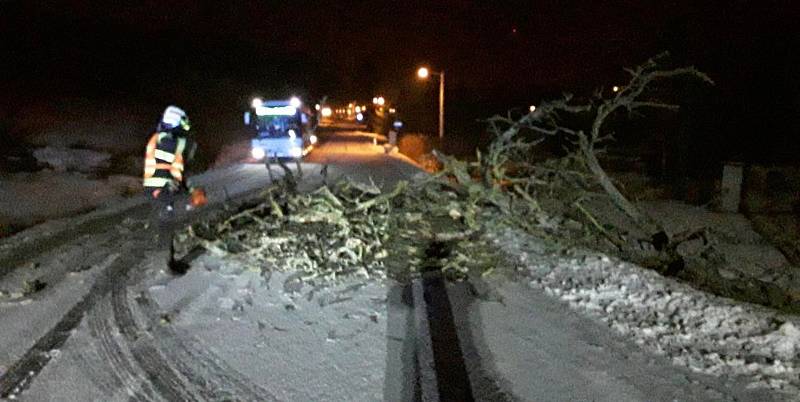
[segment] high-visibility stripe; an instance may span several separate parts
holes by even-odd
[[[154,154],[159,137],[157,134],[153,134],[147,144],[145,158],[144,175],[144,181],[147,182],[149,178],[153,176],[156,170],[156,165],[157,165]]]
[[[170,172],[173,177],[178,181],[182,181],[183,177],[183,171],[184,167],[183,162],[183,153],[186,147],[187,142],[185,138],[178,138],[177,141],[174,159],[170,168]]]
[[[145,187],[163,187],[167,185],[168,183],[173,182],[173,179],[168,178],[156,177],[149,177],[144,179],[143,183]]]
[[[155,149],[154,154],[155,158],[158,159],[163,160],[169,163],[171,163],[175,160],[176,156],[177,155],[159,149]]]
[[[145,162],[144,177],[144,182],[146,187],[162,187],[171,182],[177,181],[180,182],[183,180],[184,161],[183,154],[187,145],[187,140],[184,138],[177,138],[175,153],[170,152],[158,149],[158,145],[162,140],[171,134],[161,132],[153,135],[147,145]],[[157,170],[168,170],[173,178],[153,177]],[[159,160],[168,162],[167,163],[159,162]]]
[[[178,155],[182,155],[185,149],[186,145],[187,142],[185,138],[178,138],[176,148],[175,154]]]

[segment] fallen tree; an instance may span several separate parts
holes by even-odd
[[[602,165],[600,156],[614,135],[605,129],[609,119],[620,112],[631,114],[647,109],[678,110],[678,105],[655,98],[655,84],[680,77],[696,79],[703,83],[714,84],[709,77],[693,67],[664,68],[665,55],[661,55],[627,71],[631,75],[628,83],[610,93],[598,89],[591,98],[580,100],[570,95],[537,105],[534,111],[515,117],[511,114],[488,118],[489,127],[496,137],[485,152],[477,152],[477,162],[468,163],[438,154],[443,166],[442,175],[473,205],[489,206],[506,216],[505,221],[550,240],[557,247],[586,246],[617,255],[623,259],[687,281],[697,287],[715,294],[795,312],[800,310],[800,294],[754,277],[731,279],[722,274],[724,258],[715,246],[724,236],[707,227],[672,234],[634,204],[617,185]],[[540,160],[532,159],[532,151],[543,142],[560,138],[568,144],[563,157]]]
[[[651,237],[651,242],[657,246],[664,246],[664,230],[640,210],[620,191],[600,164],[598,157],[606,143],[615,139],[613,133],[605,132],[604,125],[613,114],[620,111],[627,111],[630,115],[640,109],[653,108],[677,110],[679,106],[648,97],[652,85],[657,81],[684,76],[694,77],[713,85],[712,79],[692,66],[665,70],[658,62],[667,56],[662,54],[633,69],[626,69],[631,77],[628,83],[609,96],[602,90],[597,90],[592,98],[583,102],[576,102],[572,95],[566,95],[561,99],[544,102],[536,107],[534,111],[516,120],[508,116],[496,116],[488,120],[496,136],[495,141],[490,145],[488,155],[479,161],[486,183],[510,182],[531,184],[531,178],[508,177],[504,166],[513,160],[516,164],[529,163],[513,156],[524,155],[530,148],[537,145],[547,137],[562,136],[574,145],[565,159],[587,170],[591,177],[605,192],[617,207],[622,211],[640,228]],[[565,115],[579,115],[590,118],[590,127],[584,128],[564,125]],[[527,139],[519,134],[524,128],[538,135],[534,140]],[[542,171],[542,167],[527,166],[526,172]],[[567,170],[562,168],[557,171],[560,175],[576,174]],[[581,179],[586,179],[584,175],[577,173]]]

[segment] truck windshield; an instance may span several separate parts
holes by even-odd
[[[276,136],[288,136],[288,130],[291,129],[298,130],[299,125],[296,116],[265,115],[263,116],[257,116],[255,124],[259,137]]]

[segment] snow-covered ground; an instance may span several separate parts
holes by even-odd
[[[119,202],[124,198],[141,192],[141,180],[136,177],[116,174],[100,176],[98,172],[111,167],[111,154],[95,150],[48,146],[35,149],[33,155],[41,169],[34,172],[0,173],[0,229],[0,236],[51,219],[63,218]]]
[[[147,211],[144,197],[138,196],[75,218],[52,221],[28,229],[0,242],[0,260],[12,265],[1,271],[0,295],[0,387],[4,376],[20,358],[29,362],[43,358],[49,363],[22,397],[37,401],[58,398],[74,400],[127,400],[130,393],[142,395],[187,396],[212,392],[203,387],[233,388],[247,399],[295,399],[292,395],[319,400],[376,400],[383,394],[386,366],[386,291],[382,284],[363,286],[361,281],[327,291],[308,287],[300,293],[277,293],[278,284],[266,281],[267,288],[255,288],[249,297],[243,292],[241,280],[259,278],[253,272],[241,269],[210,271],[200,266],[179,280],[157,283],[149,282],[138,290],[128,290],[123,272],[137,276],[147,272],[154,281],[174,279],[163,274],[166,251],[153,250],[152,234],[147,229]],[[265,167],[259,164],[239,164],[207,172],[197,178],[197,183],[206,187],[211,204],[218,204],[260,190],[270,182]],[[330,181],[343,176],[388,183],[419,171],[396,156],[380,160],[384,153],[369,143],[364,145],[375,152],[356,156],[338,155],[328,170]],[[168,378],[173,369],[182,373],[185,367],[161,360],[162,353],[191,354],[192,376],[177,375],[187,389],[161,384],[155,394],[147,376],[157,371]],[[165,344],[151,344],[125,337],[133,330],[152,339],[162,332],[148,324],[165,309],[173,316],[176,326],[162,329],[170,334]],[[246,300],[253,300],[252,316],[241,320],[240,334],[246,338],[238,343],[229,331],[241,307],[250,308]],[[303,164],[303,185],[319,185],[321,164]],[[187,343],[203,335],[201,346],[174,348],[182,324],[190,325]],[[192,285],[202,286],[195,316],[182,309],[192,302]],[[331,350],[334,356],[328,358],[306,345],[318,344]],[[25,289],[38,280],[46,285],[39,292],[27,293]],[[40,339],[46,346],[65,335],[66,344],[55,343],[46,351],[41,350]],[[296,379],[287,379],[283,374],[296,362]],[[133,322],[118,314],[121,307],[136,316]],[[136,300],[152,300],[156,314]],[[208,332],[194,331],[195,327],[209,323]],[[250,348],[262,348],[265,355],[253,355]],[[375,168],[367,171],[357,161],[362,160]],[[57,328],[65,326],[76,326],[66,334]],[[134,360],[140,353],[153,361]],[[265,315],[274,322],[275,327],[266,326]],[[257,387],[269,379],[268,389]],[[267,359],[276,366],[272,368],[260,359]],[[287,314],[282,322],[276,312]],[[214,264],[208,257],[201,262]],[[197,385],[200,377],[206,386]],[[209,313],[221,320],[209,319]],[[241,369],[246,376],[235,375]],[[272,359],[277,353],[283,360]],[[274,280],[282,283],[277,273]]]
[[[10,261],[17,268],[3,277],[0,299],[0,376],[27,353],[46,353],[46,365],[20,397],[29,400],[223,399],[227,397],[264,400],[410,400],[413,389],[413,322],[408,301],[395,283],[353,277],[329,285],[299,286],[288,271],[262,275],[260,269],[211,254],[202,255],[184,277],[173,277],[164,273],[165,251],[154,250],[146,225],[143,196],[73,219],[50,222],[0,242],[0,261]],[[517,400],[797,400],[800,322],[766,309],[714,297],[634,265],[589,252],[562,253],[538,239],[511,229],[489,235],[510,259],[497,263],[515,268],[509,279],[500,268],[479,283],[455,285],[448,290],[473,386],[495,387]],[[388,183],[417,174],[420,169],[368,141],[359,145],[344,142],[332,144],[328,152],[312,153],[303,168],[309,184],[319,180],[321,166],[331,163],[330,175]],[[200,176],[213,204],[262,188],[269,182],[263,165],[234,165]],[[52,327],[65,321],[69,309],[79,313],[63,344],[48,351],[33,347],[44,334],[61,334]],[[43,279],[48,287],[29,296],[19,291],[34,279]],[[21,249],[32,251],[29,257],[15,255]]]
[[[43,222],[47,220],[70,216],[115,203],[127,196],[141,192],[141,179],[129,176],[115,175],[104,178],[95,178],[85,173],[73,172],[57,172],[49,169],[31,173],[17,173],[0,176],[0,226],[8,225],[20,228]]]
[[[710,295],[646,269],[593,252],[576,252],[566,256],[556,254],[541,240],[513,230],[495,234],[495,243],[515,259],[516,266],[531,289],[540,290],[590,317],[600,320],[620,335],[629,339],[648,351],[667,358],[676,364],[696,372],[718,376],[733,384],[743,384],[747,390],[770,389],[780,391],[787,400],[798,400],[800,393],[800,322],[796,317],[780,315],[771,310]]]

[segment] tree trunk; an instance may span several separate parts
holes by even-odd
[[[595,176],[599,182],[601,186],[611,198],[614,204],[627,215],[635,221],[641,228],[645,230],[647,235],[651,235],[660,231],[660,229],[644,215],[620,192],[600,165],[593,151],[582,148],[582,152],[589,169]]]

